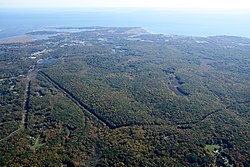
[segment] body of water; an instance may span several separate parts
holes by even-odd
[[[50,58],[48,59],[40,59],[36,62],[41,63],[51,63],[55,61],[56,60],[58,59],[54,58]]]
[[[0,9],[0,39],[8,38],[23,35],[28,32],[49,27],[71,26],[79,27],[96,26],[137,27],[141,27],[153,33],[160,33],[168,35],[206,36],[223,35],[250,37],[250,11],[212,11],[170,10],[159,10],[125,9],[95,10],[79,9],[75,10],[63,9],[52,10],[38,9],[34,10],[28,9],[27,10],[23,9]]]

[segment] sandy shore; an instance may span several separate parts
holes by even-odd
[[[17,43],[21,43],[32,42],[33,40],[34,39],[30,36],[21,36],[23,37],[12,38],[8,39],[0,40],[0,44]]]

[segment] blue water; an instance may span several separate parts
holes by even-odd
[[[39,58],[38,63],[51,63],[55,61],[56,60],[58,59],[54,58],[50,58],[48,59],[40,59]]]
[[[88,10],[84,9],[72,10],[47,10],[43,9],[37,10],[26,9],[26,10],[17,9],[13,10],[8,9],[0,9],[0,39],[19,36],[31,31],[41,29],[48,27],[69,26],[77,26],[81,27],[90,26],[117,26],[121,27],[132,26],[141,27],[153,33],[160,33],[168,35],[173,34],[177,35],[200,36],[227,35],[250,37],[250,11],[230,11],[225,12],[197,11],[155,10],[144,10],[140,9],[136,10],[135,9],[131,10],[130,9],[124,10]]]

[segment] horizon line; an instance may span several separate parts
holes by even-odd
[[[228,12],[233,11],[242,12],[246,12],[250,13],[250,9],[245,8],[243,9],[225,8],[181,8],[163,7],[0,7],[0,9],[15,9],[20,10],[24,9],[35,10],[73,10],[111,10],[125,9],[136,10],[150,10],[167,11],[165,10],[172,11],[203,11],[210,12],[208,11],[215,12],[213,11],[220,12]]]

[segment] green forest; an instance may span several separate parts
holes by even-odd
[[[141,28],[133,27],[58,27],[59,31],[36,31],[26,35],[48,35],[49,37],[31,42],[19,43],[0,44],[0,166],[129,166],[226,166],[250,166],[250,43],[250,38],[227,36],[196,37],[156,34],[149,33]],[[83,31],[75,32],[67,32],[66,29],[78,29]]]

